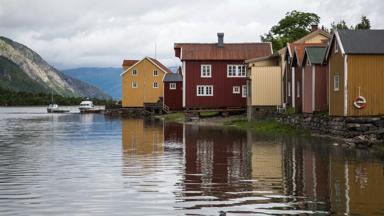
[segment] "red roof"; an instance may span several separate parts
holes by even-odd
[[[124,60],[122,66],[125,67],[129,67],[133,65],[139,61],[137,60]]]
[[[183,60],[243,60],[272,55],[272,48],[271,43],[224,43],[224,47],[220,47],[215,43],[175,43],[175,50],[181,49],[180,59]]]
[[[149,59],[153,61],[155,64],[168,73],[172,73],[172,72],[169,68],[164,65],[159,61],[157,59],[151,58],[149,56]]]

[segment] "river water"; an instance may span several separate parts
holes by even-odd
[[[384,156],[378,152],[343,148],[332,141],[318,138],[302,137],[263,136],[244,131],[233,129],[170,123],[152,120],[109,118],[99,114],[45,114],[45,108],[0,108],[0,215],[218,215],[221,211],[229,215],[294,215],[298,214],[335,215],[384,215]]]

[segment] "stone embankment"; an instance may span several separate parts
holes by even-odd
[[[374,144],[384,143],[384,117],[333,117],[323,114],[313,114],[315,115],[296,114],[290,115],[286,114],[278,114],[275,118],[280,122],[298,128],[303,128],[311,130],[315,134],[325,135],[334,137],[343,138],[347,143],[355,145],[370,146]]]

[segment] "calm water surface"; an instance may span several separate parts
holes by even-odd
[[[165,124],[159,121],[136,119],[111,119],[102,115],[58,114],[45,114],[45,108],[0,108],[0,215],[219,215],[220,210],[230,215],[294,215],[298,214],[335,215],[384,215],[384,157],[380,153],[363,150],[347,149],[335,145],[330,141],[317,138],[282,137],[262,137],[249,132],[218,128],[176,124]]]

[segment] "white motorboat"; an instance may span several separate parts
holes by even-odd
[[[96,108],[93,103],[93,102],[89,100],[86,100],[81,102],[79,107],[80,113],[97,113],[102,111],[104,109]]]

